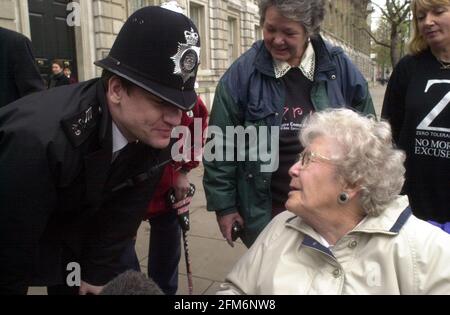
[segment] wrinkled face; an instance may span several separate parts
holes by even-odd
[[[274,59],[287,62],[294,67],[299,66],[301,59],[306,48],[308,37],[305,28],[299,23],[290,19],[283,17],[275,7],[271,6],[266,11],[263,29],[264,42],[266,47]]]
[[[61,73],[61,72],[63,69],[57,64],[52,64],[52,73],[55,75]]]
[[[450,6],[436,6],[431,9],[427,9],[419,7],[417,9],[416,16],[418,29],[421,36],[422,36],[429,46],[433,48],[445,47],[450,45]]]
[[[172,129],[181,123],[182,111],[176,107],[156,96],[138,87],[131,87],[129,93],[122,91],[121,96],[120,103],[111,110],[112,117],[127,140],[132,141],[137,139],[142,142],[154,148],[161,149],[169,145]]]
[[[342,191],[343,186],[338,178],[335,162],[329,160],[333,153],[332,148],[337,145],[330,139],[323,137],[318,137],[304,150],[312,153],[308,163],[302,165],[302,159],[292,166],[288,173],[291,177],[289,196],[286,205],[286,209],[301,217],[309,211],[308,215],[321,211],[325,211],[338,206],[338,196]]]

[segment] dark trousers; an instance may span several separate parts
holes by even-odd
[[[136,240],[131,240],[126,247],[124,252],[121,258],[121,263],[126,272],[126,270],[132,270],[140,272],[141,270],[138,258],[135,250],[135,246]]]
[[[170,211],[150,219],[151,232],[150,236],[148,266],[148,274],[158,285],[165,294],[172,295],[176,294],[178,287],[178,266],[181,254],[181,229],[175,211]]]
[[[149,246],[148,269],[148,274],[161,289],[165,294],[170,295],[176,294],[178,287],[178,266],[181,254],[181,229],[175,211],[170,211],[154,217],[149,220],[151,228]],[[133,243],[128,246],[122,256],[121,261],[123,265],[127,266],[127,269],[133,269],[139,271],[139,264]]]

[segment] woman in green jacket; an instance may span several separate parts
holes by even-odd
[[[205,172],[204,183],[208,211],[216,211],[219,225],[222,233],[229,243],[233,244],[231,229],[237,223],[243,227],[241,237],[246,245],[250,246],[272,217],[283,211],[288,192],[288,170],[302,150],[298,135],[303,119],[311,113],[330,107],[348,107],[367,114],[375,114],[365,79],[340,48],[331,46],[322,39],[319,33],[325,10],[323,1],[262,0],[259,4],[264,40],[257,42],[233,64],[221,79],[217,88],[210,121],[210,132],[218,131],[213,139],[206,145],[204,159]],[[235,133],[239,136],[257,135],[256,143],[235,143]],[[234,132],[224,139],[227,128]]]

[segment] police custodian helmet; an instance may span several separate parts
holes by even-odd
[[[142,88],[185,111],[192,109],[198,99],[194,89],[200,58],[200,40],[197,28],[189,18],[182,14],[156,6],[149,6],[139,10],[129,17],[120,31],[108,56],[104,59],[95,62],[96,65],[124,78]]]

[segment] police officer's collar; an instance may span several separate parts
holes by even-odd
[[[96,79],[81,84],[76,87],[77,94],[72,97],[75,104],[70,104],[68,105],[79,109],[61,120],[61,126],[69,140],[74,147],[77,147],[84,143],[92,134],[99,130],[99,140],[103,147],[107,146],[111,146],[111,138],[108,143],[103,141],[108,138],[106,134],[111,133],[109,113],[106,106],[106,99],[104,90],[101,83],[98,79]]]
[[[128,143],[128,141],[122,133],[117,126],[113,120],[112,122],[112,150],[113,156],[119,151],[123,149]]]
[[[98,79],[97,86],[97,97],[99,108],[101,108],[101,113],[102,113],[100,121],[99,129],[98,133],[99,141],[103,148],[108,148],[106,147],[112,148],[112,120],[107,103],[105,87],[101,79]]]

